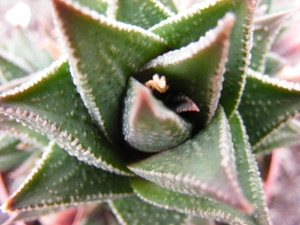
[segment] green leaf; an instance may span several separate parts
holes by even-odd
[[[252,204],[256,208],[252,215],[255,219],[259,225],[271,225],[271,222],[267,207],[265,200],[264,189],[263,191],[262,183],[258,169],[257,163],[254,156],[251,151],[251,147],[248,141],[248,137],[240,115],[236,113],[236,114],[232,116],[229,122],[232,135],[232,139],[234,144],[236,163],[236,166],[238,173],[239,184],[241,185],[244,194],[247,198]]]
[[[79,161],[74,157],[71,156],[65,151],[53,143],[44,154],[40,162],[24,183],[12,196],[4,205],[3,209],[6,211],[27,211],[39,209],[61,207],[90,203],[91,202],[101,202],[110,199],[126,196],[132,192],[130,185],[127,178],[113,173],[107,172]]]
[[[146,152],[158,152],[173,147],[186,140],[191,135],[192,129],[192,125],[183,119],[177,114],[168,108],[160,101],[156,100],[148,88],[144,86],[133,78],[130,78],[128,86],[127,95],[125,99],[125,102],[123,118],[123,132],[125,140],[133,147]]]
[[[163,3],[165,7],[166,7],[173,12],[176,13],[178,12],[177,8],[173,1],[174,0],[158,0]]]
[[[277,54],[273,52],[268,52],[270,53],[267,53],[265,61],[265,69],[264,73],[270,76],[276,76],[280,71],[287,63],[287,60],[278,54]]]
[[[60,146],[68,151],[71,155],[75,155],[78,159],[106,170],[124,174],[130,173],[120,158],[120,154],[116,151],[116,147],[109,143],[107,139],[100,132],[89,115],[73,83],[70,75],[68,63],[62,60],[55,63],[47,70],[37,75],[27,82],[18,87],[3,93],[0,97],[0,112],[6,115],[11,116],[39,132],[46,135],[51,140],[57,142]]]
[[[88,0],[73,0],[71,1],[77,2],[81,5],[89,8],[96,11],[101,14],[106,15],[106,14],[108,7],[108,2],[105,0],[98,0],[94,1]]]
[[[230,116],[234,111],[236,109],[240,99],[245,79],[247,66],[249,62],[250,55],[249,55],[252,32],[251,23],[256,5],[258,1],[244,0],[220,0],[218,1],[204,2],[200,5],[196,5],[188,10],[165,20],[151,28],[150,31],[157,34],[165,40],[172,49],[177,49],[197,40],[209,30],[216,26],[218,20],[222,18],[228,12],[233,12],[236,17],[236,22],[231,33],[229,55],[226,67],[225,79],[221,97],[221,103],[225,110],[227,115]]]
[[[172,224],[176,225],[185,224],[184,222],[187,216],[181,213],[174,211],[159,208],[143,201],[136,196],[130,196],[123,198],[114,200],[109,203],[112,210],[116,216],[120,224],[125,225],[141,225],[139,224],[148,225],[152,225],[154,224],[159,225]]]
[[[254,27],[253,40],[253,46],[251,50],[251,62],[250,66],[252,69],[262,73],[264,73],[265,69],[266,54],[268,53],[276,37],[285,21],[296,11],[294,10],[286,11],[270,15],[265,16],[255,19],[253,23]]]
[[[49,141],[49,139],[44,135],[35,131],[35,130],[29,128],[29,127],[25,126],[13,119],[6,116],[2,114],[0,114],[0,129],[1,133],[4,133],[15,138],[19,139],[24,142],[30,144],[34,145],[34,146],[42,148],[48,145]]]
[[[0,83],[5,83],[14,79],[20,78],[25,76],[32,71],[28,68],[19,60],[17,60],[7,53],[4,52],[0,50]]]
[[[0,171],[3,172],[10,170],[18,166],[31,155],[29,151],[21,150],[17,149],[17,145],[21,142],[18,140],[10,137],[6,135],[1,135],[0,140]]]
[[[191,43],[187,46],[177,50],[169,52],[149,62],[144,69],[150,71],[144,71],[151,74],[157,73],[166,76],[168,82],[171,88],[173,88],[191,98],[196,105],[200,108],[200,113],[195,114],[196,121],[195,123],[198,128],[202,128],[209,123],[214,114],[219,102],[222,88],[223,76],[225,69],[229,47],[229,39],[231,30],[234,24],[234,15],[228,12],[223,19],[218,22],[218,26],[214,29],[208,32],[196,42]]]
[[[213,200],[206,198],[200,198],[193,196],[178,193],[168,190],[148,181],[144,180],[140,178],[130,178],[132,186],[134,190],[139,197],[145,201],[150,203],[156,206],[164,208],[171,210],[175,210],[179,212],[191,215],[199,216],[208,219],[215,219],[219,221],[226,222],[230,224],[243,225],[241,224],[253,225],[257,225],[254,219],[247,215],[227,205],[219,203]]]
[[[134,173],[163,187],[181,193],[193,195],[200,197],[209,197],[236,207],[244,211],[249,212],[253,209],[243,195],[238,182],[235,161],[233,145],[231,138],[228,122],[225,114],[221,107],[219,108],[211,123],[202,131],[189,140],[178,146],[170,150],[155,155],[139,162],[134,163],[128,166]]]
[[[123,97],[128,78],[136,73],[144,63],[166,51],[167,46],[162,39],[152,33],[137,27],[114,21],[98,14],[76,6],[68,2],[58,0],[54,0],[55,11],[60,30],[62,31],[69,56],[72,70],[73,79],[82,98],[85,104],[93,118],[110,141],[115,142],[120,140],[122,136],[121,131],[121,120],[120,116],[122,111]]]
[[[145,29],[149,28],[174,14],[159,1],[155,0],[133,0],[129,1],[119,0],[117,4],[117,8],[116,12],[115,19],[129,24],[136,25]]]
[[[286,124],[277,130],[273,132],[258,145],[253,149],[254,153],[258,153],[263,152],[274,150],[276,148],[284,147],[299,144],[300,142],[300,123],[298,119],[292,119]]]
[[[300,88],[299,84],[288,82],[257,73],[253,71],[249,71],[245,88],[239,108],[239,110],[246,126],[250,142],[254,149],[273,131],[283,125],[289,119],[294,116],[297,111],[299,111],[300,105]]]

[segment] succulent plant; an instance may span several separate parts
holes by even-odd
[[[10,221],[35,218],[48,213],[71,207],[107,203],[120,224],[208,224],[207,219],[231,224],[264,225],[271,224],[256,160],[254,154],[267,152],[276,147],[296,141],[299,136],[299,124],[294,118],[300,107],[300,85],[275,78],[281,61],[270,57],[270,48],[285,21],[293,14],[294,10],[271,14],[255,13],[259,3],[255,0],[214,0],[197,4],[185,10],[179,11],[171,0],[118,1],[52,0],[53,12],[66,54],[48,68],[38,72],[44,65],[34,67],[38,62],[39,56],[24,63],[14,59],[4,52],[0,51],[0,65],[2,80],[0,103],[1,122],[0,167],[2,171],[13,171],[18,164],[26,165],[26,171],[33,169],[26,178],[3,205],[2,210],[7,213],[14,213]],[[87,213],[84,224],[90,224],[91,213]],[[266,75],[270,70],[273,76]]]

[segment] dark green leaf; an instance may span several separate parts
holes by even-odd
[[[284,22],[295,12],[290,10],[270,15],[265,16],[254,20],[253,46],[251,50],[251,55],[252,55],[250,67],[254,70],[259,72],[264,73],[265,69],[265,65],[266,55],[270,49],[273,42],[275,38],[279,32]]]
[[[24,183],[12,196],[5,204],[4,210],[9,211],[23,211],[57,207],[69,206],[81,204],[85,204],[89,202],[99,202],[128,195],[132,192],[130,185],[127,178],[108,172],[102,170],[79,161],[74,157],[70,156],[67,152],[60,148],[56,145],[52,144],[43,156],[41,161]]]
[[[164,225],[169,224],[178,225],[185,224],[184,222],[187,216],[181,213],[175,211],[159,208],[143,201],[136,196],[131,196],[123,198],[114,200],[110,202],[110,205],[112,210],[116,216],[120,224],[125,225],[142,225],[140,224],[147,225]]]
[[[16,60],[16,58],[14,58],[6,53],[0,50],[0,83],[5,83],[14,79],[20,78],[25,76],[29,74],[31,72],[30,68],[26,68],[26,65],[22,65],[24,64],[20,61]]]
[[[253,149],[255,153],[257,153],[269,151],[273,150],[277,148],[294,145],[300,143],[300,123],[298,119],[292,119],[286,124],[273,132],[258,145]]]
[[[252,208],[243,195],[237,179],[237,173],[235,163],[234,151],[227,119],[223,109],[219,108],[211,123],[202,131],[189,140],[178,146],[172,149],[155,155],[142,161],[131,164],[129,167],[132,171],[142,177],[166,188],[178,192],[193,195],[200,197],[210,197],[234,206],[241,210],[249,212]]]
[[[165,106],[164,106],[162,102],[155,99],[149,89],[137,81],[133,77],[129,81],[127,95],[125,99],[125,102],[123,118],[123,132],[125,140],[132,146],[140,150],[148,152],[155,152],[164,150],[173,147],[186,140],[191,135],[192,125],[183,119],[177,114]]]
[[[165,208],[171,210],[175,210],[183,213],[202,217],[208,219],[215,219],[219,221],[228,222],[229,224],[242,225],[258,225],[253,218],[240,212],[233,208],[227,205],[219,203],[213,200],[206,198],[200,198],[193,196],[178,193],[168,190],[148,181],[144,180],[140,178],[131,178],[131,183],[135,191],[139,197],[145,201],[153,204],[159,207]]]
[[[69,55],[73,78],[78,90],[90,113],[103,132],[112,142],[118,141],[122,138],[121,129],[121,110],[123,102],[122,99],[126,86],[128,78],[136,73],[144,63],[166,51],[167,46],[162,39],[152,33],[137,27],[118,22],[107,18],[94,12],[76,6],[68,2],[60,0],[54,0],[55,10],[58,23],[63,34]]]
[[[284,81],[274,78],[256,73],[252,71],[249,71],[245,88],[239,108],[239,112],[240,112],[246,127],[250,140],[250,142],[254,149],[263,141],[266,136],[285,123],[286,123],[289,118],[293,117],[300,107],[300,88],[299,84]]]
[[[89,164],[111,171],[116,171],[117,173],[128,174],[128,171],[115,148],[100,132],[89,115],[73,83],[70,75],[68,63],[64,61],[59,61],[47,70],[37,75],[27,82],[19,87],[5,92],[0,96],[0,112],[16,119],[33,128],[38,132],[45,134],[49,139],[54,141],[64,148],[71,154],[76,156],[80,160],[84,161]]]
[[[139,26],[145,29],[147,29],[167,18],[173,14],[169,9],[164,7],[164,6],[160,1],[154,0],[133,0],[129,1],[125,0],[119,0],[117,4],[117,9],[115,17],[118,21],[121,21],[130,24]]]
[[[246,69],[249,62],[249,56],[252,29],[251,23],[257,2],[256,0],[224,0],[212,2],[214,3],[206,2],[195,6],[186,11],[168,19],[153,27],[150,30],[166,40],[172,49],[177,49],[197,40],[209,30],[217,25],[217,21],[223,17],[228,12],[233,12],[236,17],[236,22],[231,33],[229,55],[226,67],[225,79],[221,97],[221,103],[225,110],[227,115],[231,115],[237,106],[240,99],[241,92],[243,88],[246,74]]]
[[[146,72],[152,74],[157,73],[166,77],[170,87],[175,89],[191,98],[196,105],[200,108],[200,113],[195,114],[196,122],[197,127],[201,128],[208,124],[213,116],[218,105],[222,87],[222,83],[224,79],[223,75],[225,71],[225,65],[227,61],[227,57],[229,48],[229,39],[232,28],[234,24],[234,15],[228,12],[223,19],[219,21],[218,26],[214,29],[206,33],[204,37],[201,37],[199,41],[192,43],[187,46],[177,50],[169,52],[149,62],[145,68]]]
[[[238,178],[244,194],[254,207],[253,217],[259,225],[271,225],[271,222],[267,207],[265,200],[264,191],[262,185],[262,183],[255,158],[251,151],[251,147],[248,141],[248,137],[244,126],[241,117],[237,113],[229,120],[235,152],[236,164],[238,174]]]

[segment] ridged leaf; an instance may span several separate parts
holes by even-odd
[[[177,114],[168,108],[160,101],[155,99],[150,90],[132,77],[129,81],[127,93],[125,100],[123,119],[123,132],[125,140],[133,147],[146,152],[155,152],[164,150],[173,147],[186,140],[191,135],[192,125],[183,119]]]
[[[284,23],[292,14],[295,10],[291,10],[283,12],[265,16],[255,19],[253,23],[254,27],[253,40],[253,46],[251,50],[251,55],[252,55],[250,67],[254,70],[259,72],[264,73],[265,68],[264,68],[266,57],[266,55],[269,51],[277,34],[278,34],[281,28]]]
[[[81,204],[85,204],[89,202],[99,202],[110,199],[126,196],[132,192],[130,185],[127,178],[113,173],[107,172],[79,161],[74,157],[71,156],[65,151],[53,143],[44,154],[40,162],[27,179],[5,204],[3,209],[6,211],[26,211],[47,208],[69,206]]]
[[[0,83],[5,83],[11,80],[23,77],[30,73],[30,68],[27,68],[22,62],[17,60],[8,54],[0,50]]]
[[[176,13],[178,12],[177,8],[173,1],[174,0],[158,0],[163,3],[165,7],[166,7],[173,12]]]
[[[231,130],[233,143],[234,145],[236,162],[236,166],[238,174],[238,178],[244,194],[254,207],[254,211],[252,215],[255,219],[257,224],[262,225],[271,225],[271,221],[268,212],[267,206],[265,201],[265,197],[260,176],[258,169],[257,163],[254,156],[251,151],[251,147],[248,141],[248,137],[240,115],[236,113],[236,114],[232,116],[229,122]]]
[[[289,121],[289,122],[279,129],[273,132],[258,145],[252,150],[256,153],[270,151],[276,148],[285,147],[293,145],[298,144],[300,143],[300,123],[298,119],[293,119]]]
[[[32,144],[35,146],[42,148],[48,145],[49,141],[49,139],[44,135],[35,131],[35,130],[31,129],[27,126],[25,126],[13,119],[6,116],[2,114],[0,114],[0,129],[1,133],[3,133],[8,134],[8,135],[21,140],[22,141],[27,143]]]
[[[94,1],[88,0],[73,0],[71,1],[77,2],[81,5],[89,8],[96,11],[101,14],[105,15],[107,11],[108,6],[108,2],[105,0],[98,0]]]
[[[63,34],[72,69],[72,74],[74,82],[85,104],[93,118],[108,138],[109,140],[114,141],[121,139],[121,117],[122,99],[128,78],[136,73],[143,64],[160,54],[166,51],[166,45],[161,38],[140,28],[115,21],[91,11],[77,6],[68,1],[54,0],[54,6],[59,27]]]
[[[155,0],[133,0],[129,1],[119,0],[117,4],[117,8],[115,18],[119,21],[121,21],[129,24],[136,25],[145,29],[147,29],[167,18],[170,16],[175,15],[159,1]]]
[[[0,137],[0,171],[3,172],[7,171],[16,167],[20,165],[24,160],[30,156],[30,151],[28,151],[17,149],[17,145],[21,142],[18,140],[2,134]]]
[[[287,64],[287,60],[283,57],[278,54],[273,52],[268,52],[270,53],[267,53],[265,61],[265,69],[264,73],[270,76],[274,76],[278,75],[278,74],[283,67]]]
[[[89,115],[73,83],[70,75],[68,63],[64,61],[59,61],[47,70],[37,75],[33,78],[19,87],[4,92],[0,97],[0,112],[6,115],[11,116],[27,125],[44,134],[50,139],[56,142],[62,147],[66,149],[71,155],[75,155],[78,159],[84,161],[89,164],[111,171],[124,174],[129,173],[116,151],[116,147],[109,143],[97,128]]]
[[[251,71],[249,71],[245,88],[239,108],[239,111],[244,121],[249,136],[250,142],[254,149],[261,143],[266,136],[282,125],[298,111],[300,107],[300,88],[299,84],[289,82],[270,77]]]
[[[227,119],[223,110],[219,108],[215,116],[209,125],[201,132],[182,144],[168,151],[163,152],[141,161],[129,165],[129,168],[135,173],[144,178],[171,190],[182,193],[193,195],[200,197],[209,197],[227,203],[247,212],[251,212],[252,208],[243,195],[238,182],[235,162],[234,151]]]
[[[153,204],[160,207],[192,215],[198,216],[209,219],[215,219],[219,221],[226,222],[230,224],[243,225],[257,225],[254,219],[239,211],[227,205],[216,202],[207,198],[200,198],[193,196],[178,193],[168,190],[157,185],[151,182],[144,180],[140,178],[130,178],[132,186],[139,197],[145,201]]]
[[[228,12],[223,19],[218,22],[218,26],[214,29],[208,32],[196,42],[177,50],[169,52],[149,62],[144,69],[150,71],[144,71],[152,74],[157,73],[166,76],[167,81],[171,87],[183,93],[192,99],[196,105],[200,108],[200,113],[196,114],[195,115],[197,127],[203,127],[208,124],[213,116],[218,105],[222,89],[223,75],[225,71],[225,65],[227,61],[227,56],[229,48],[229,39],[232,28],[234,24],[234,15]]]
[[[123,198],[114,200],[110,202],[110,206],[112,210],[116,216],[118,220],[121,225],[155,225],[153,224],[160,225],[172,224],[177,225],[183,225],[187,215],[182,214],[175,211],[159,208],[143,201],[136,196],[131,196]]]
[[[248,0],[211,0],[210,2],[206,1],[172,17],[151,28],[150,30],[166,40],[172,49],[177,49],[197,40],[209,30],[216,26],[218,20],[222,18],[227,12],[233,12],[236,17],[236,22],[231,34],[228,62],[226,66],[225,80],[221,97],[221,103],[228,115],[232,114],[237,106],[240,99],[241,92],[243,88],[246,74],[245,72],[249,61],[249,55],[251,39],[251,23],[256,5],[258,1]]]

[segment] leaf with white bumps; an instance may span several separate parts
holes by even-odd
[[[265,16],[255,19],[253,23],[254,27],[253,38],[253,46],[251,50],[251,55],[252,55],[250,67],[254,70],[264,73],[265,68],[264,67],[265,65],[266,55],[270,49],[276,36],[279,32],[282,26],[287,19],[293,14],[295,10],[291,10],[269,15]]]
[[[117,152],[116,147],[111,144],[96,126],[87,111],[72,81],[68,63],[64,61],[58,61],[52,65],[49,69],[35,76],[27,82],[11,90],[5,91],[0,97],[0,113],[11,116],[39,132],[46,135],[51,140],[55,141],[72,155],[74,155],[80,160],[84,161],[89,164],[111,171],[124,174],[130,173],[124,164]]]
[[[49,148],[44,154],[41,161],[29,176],[22,186],[14,193],[4,205],[3,209],[6,211],[27,211],[47,208],[51,208],[71,206],[88,203],[89,202],[101,202],[110,199],[122,197],[131,194],[132,190],[128,181],[128,178],[108,172],[102,170],[79,161],[74,157],[70,156],[67,152],[60,148],[55,144],[50,144]],[[115,185],[117,181],[118,185]]]
[[[128,166],[134,173],[163,187],[178,192],[193,195],[200,197],[209,197],[236,207],[243,211],[251,212],[252,207],[243,195],[242,191],[238,183],[233,146],[228,123],[226,116],[222,108],[219,108],[209,126],[208,126],[198,134],[182,144],[170,150],[155,155],[139,162],[134,163]]]
[[[123,119],[123,129],[124,139],[133,147],[140,150],[148,152],[155,152],[164,150],[176,146],[190,137],[192,130],[192,125],[177,114],[168,108],[160,101],[155,99],[149,89],[137,81],[133,77],[129,81],[127,93],[125,100]]]
[[[80,7],[69,1],[53,0],[56,17],[64,40],[69,57],[73,79],[82,98],[91,115],[108,139],[113,142],[121,140],[121,120],[120,116],[123,102],[122,99],[126,86],[129,77],[135,74],[143,64],[167,50],[167,46],[161,38],[154,34],[138,27],[115,21],[88,9]]]
[[[206,1],[198,5],[196,5],[185,11],[181,12],[174,16],[150,28],[151,31],[166,40],[169,46],[173,49],[177,49],[197,40],[209,30],[214,28],[217,24],[217,21],[223,17],[228,12],[233,12],[236,18],[236,22],[232,30],[230,40],[231,45],[229,50],[228,61],[226,65],[226,70],[221,99],[221,103],[224,108],[227,115],[231,115],[236,108],[239,102],[244,84],[246,73],[246,69],[249,62],[250,55],[249,54],[250,48],[252,27],[251,25],[257,1],[253,0],[213,0],[209,1]]]
[[[179,212],[191,215],[198,216],[208,219],[213,219],[231,224],[240,225],[258,225],[254,219],[250,216],[239,211],[227,205],[219,203],[213,200],[206,198],[201,198],[184,194],[179,193],[168,190],[148,181],[144,180],[140,178],[130,178],[132,186],[135,192],[139,197],[145,201],[150,203],[158,207],[165,208],[170,210],[174,210]]]
[[[161,225],[170,224],[183,225],[187,215],[178,212],[157,207],[151,204],[145,202],[140,199],[136,196],[131,196],[123,198],[114,200],[110,202],[110,206],[112,210],[116,216],[118,220],[121,225],[155,225],[153,224]]]
[[[300,86],[299,84],[281,80],[257,73],[253,71],[249,71],[244,92],[238,109],[242,117],[247,130],[247,134],[249,135],[249,140],[254,149],[273,131],[277,129],[285,123],[299,111],[300,105]]]
[[[208,124],[213,116],[218,105],[221,94],[224,71],[230,44],[229,41],[231,30],[234,24],[235,18],[232,13],[227,13],[218,23],[216,28],[208,32],[196,42],[194,42],[178,50],[169,52],[149,62],[141,73],[148,73],[152,74],[157,73],[166,77],[169,85],[176,90],[181,92],[188,96],[197,106],[200,110],[200,113],[195,114],[195,124],[201,128]]]
[[[129,24],[136,25],[145,29],[147,29],[167,18],[174,14],[160,2],[156,0],[133,0],[129,1],[119,0],[116,7],[117,7],[115,18],[116,20],[124,22]]]

